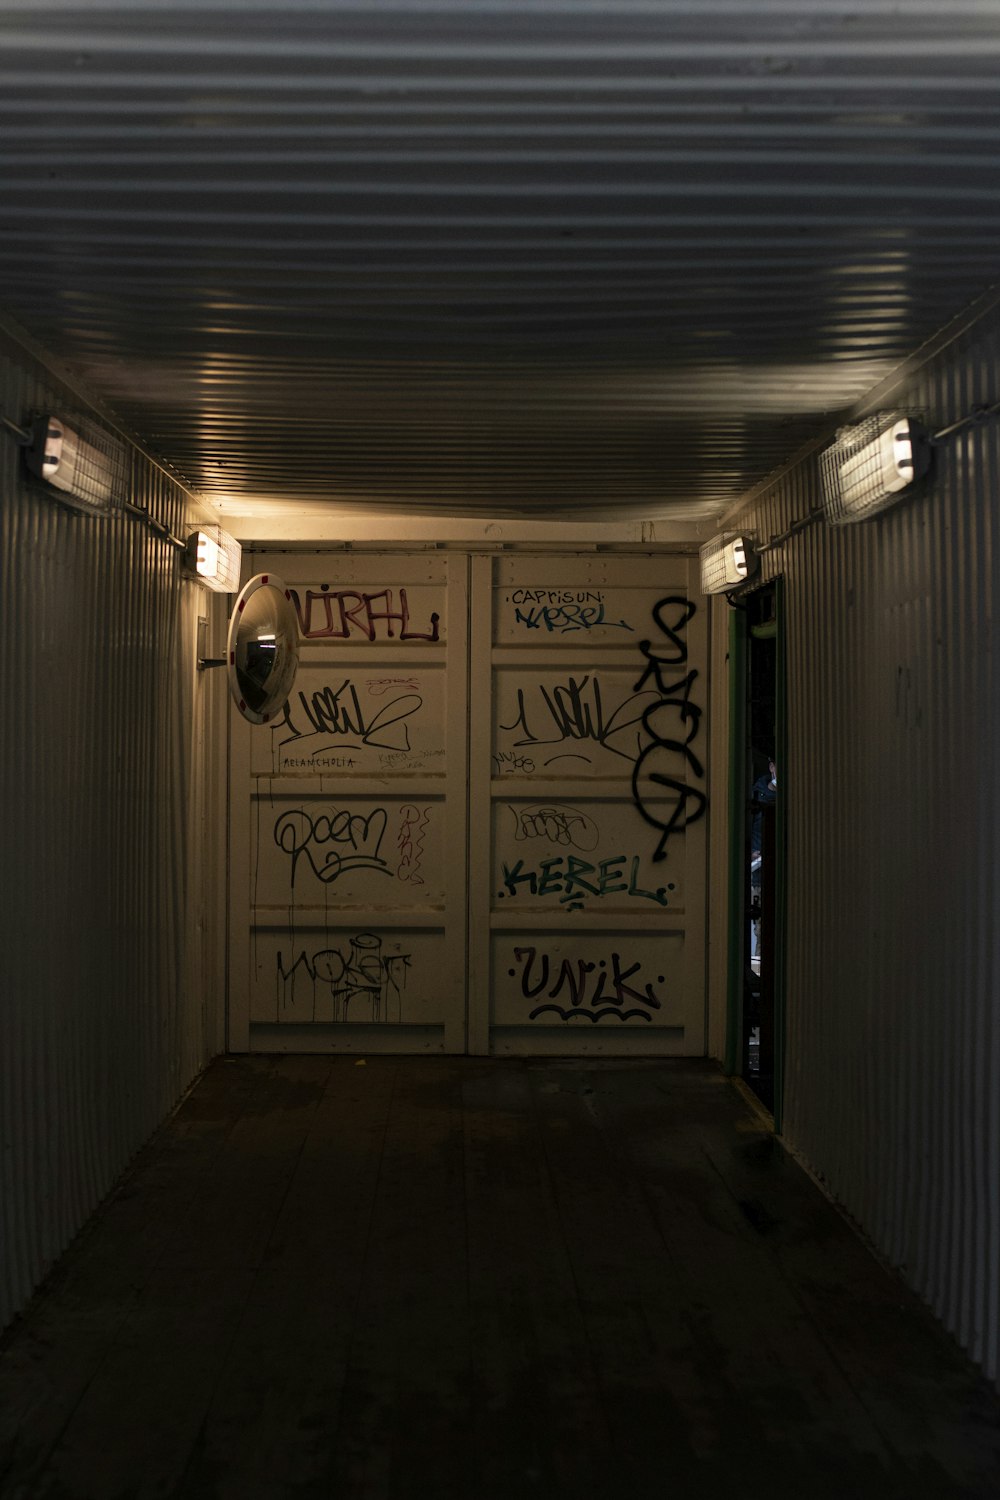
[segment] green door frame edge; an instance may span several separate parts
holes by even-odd
[[[728,685],[729,730],[728,845],[727,1016],[724,1069],[729,1076],[741,1073],[742,1015],[745,954],[745,887],[747,767],[746,724],[747,623],[744,610],[733,608],[729,618]],[[774,1133],[782,1132],[786,1042],[787,835],[787,797],[777,797],[775,814],[775,885],[776,917],[774,988]],[[774,578],[776,631],[775,753],[783,788],[786,784],[787,716],[784,578]]]
[[[729,614],[728,659],[728,761],[728,919],[727,942],[727,1012],[724,1069],[729,1076],[740,1073],[742,1012],[745,956],[744,901],[746,738],[746,664],[747,646],[746,615],[740,608],[730,608]]]
[[[775,749],[780,791],[775,803],[775,928],[774,999],[774,1106],[773,1111],[775,1134],[782,1133],[786,1048],[786,1023],[787,875],[787,758],[786,625],[785,580],[779,575],[774,581],[776,622]]]

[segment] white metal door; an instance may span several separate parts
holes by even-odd
[[[696,564],[683,555],[528,557],[512,553],[473,560],[471,759],[470,1049],[477,1052],[663,1054],[702,1055],[705,1044],[705,874],[707,615],[697,592]]]
[[[273,727],[252,728],[234,713],[231,800],[231,954],[229,1046],[234,1050],[460,1052],[466,1049],[467,813],[467,558],[439,554],[370,556],[330,553],[252,557],[253,572],[275,572],[290,587],[300,623],[300,667],[285,714]]]

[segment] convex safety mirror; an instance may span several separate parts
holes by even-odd
[[[266,724],[283,709],[294,682],[298,663],[298,626],[289,591],[282,580],[274,575],[255,575],[241,590],[230,618],[227,651],[228,676],[231,694],[240,714],[252,724]]]

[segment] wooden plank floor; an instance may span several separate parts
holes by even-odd
[[[912,1296],[882,1269],[711,1064],[283,1057],[216,1061],[69,1252],[25,1316],[5,1337],[0,1355],[0,1494],[7,1500],[417,1500],[476,1500],[784,1497],[897,1500],[1000,1496],[1000,1409],[995,1395]]]

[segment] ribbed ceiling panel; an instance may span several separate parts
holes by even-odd
[[[827,5],[795,0],[515,3],[298,5],[148,3],[55,5],[36,0],[0,7],[0,305],[86,380],[156,450],[210,498],[238,509],[241,499],[318,500],[501,515],[714,514],[736,498],[995,281],[1000,237],[1000,2]]]

